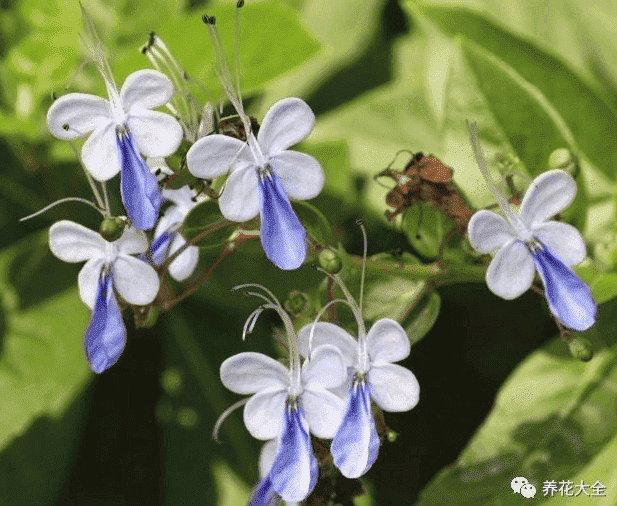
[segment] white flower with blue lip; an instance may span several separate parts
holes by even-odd
[[[215,134],[200,138],[187,152],[187,163],[190,173],[201,178],[213,178],[231,171],[219,201],[222,214],[229,221],[243,222],[261,214],[261,242],[268,258],[281,269],[289,270],[301,267],[306,255],[306,233],[291,206],[289,199],[307,200],[319,195],[324,183],[324,173],[316,159],[309,155],[287,149],[308,136],[313,127],[315,118],[309,106],[299,98],[286,98],[275,103],[266,114],[256,138],[251,131],[246,142],[224,135]]]
[[[597,311],[597,306],[587,285],[571,271],[571,267],[581,262],[586,256],[585,244],[578,230],[571,225],[554,221],[549,219],[570,205],[575,197],[577,188],[572,176],[561,170],[555,169],[541,174],[532,181],[518,209],[513,208],[497,189],[489,172],[480,144],[476,124],[469,124],[472,145],[477,162],[504,215],[481,209],[471,217],[468,228],[469,240],[474,249],[482,253],[495,253],[486,274],[487,285],[492,292],[505,299],[514,299],[530,288],[537,270],[545,288],[545,295],[552,313],[561,324],[572,330],[585,331],[594,325]]]
[[[113,242],[108,242],[97,233],[79,224],[67,220],[63,220],[52,225],[49,232],[49,243],[51,252],[61,260],[73,263],[86,261],[78,276],[79,297],[93,312],[85,337],[85,349],[87,358],[93,371],[97,373],[101,373],[115,363],[123,351],[126,341],[126,332],[114,290],[128,303],[136,305],[145,305],[154,301],[159,289],[159,278],[152,266],[132,256],[147,251],[148,243],[143,233],[131,227],[126,228],[120,238]]]
[[[346,371],[340,351],[332,346],[322,346],[314,349],[310,358],[300,368],[300,358],[297,351],[296,336],[289,317],[271,293],[267,292],[272,299],[253,293],[267,301],[250,316],[244,328],[252,328],[259,314],[265,309],[275,309],[283,319],[288,335],[290,350],[290,368],[261,353],[245,352],[233,356],[223,362],[220,369],[221,380],[228,389],[238,394],[251,394],[244,409],[244,423],[253,437],[262,440],[278,440],[278,447],[270,471],[260,482],[252,494],[251,501],[252,506],[266,505],[276,494],[286,501],[301,501],[308,496],[314,487],[318,476],[318,466],[312,451],[310,433],[322,438],[332,438],[340,423],[343,410],[343,401],[327,389],[335,388],[345,381]]]
[[[204,195],[196,196],[187,184],[178,190],[165,189],[161,192],[163,199],[174,203],[166,210],[157,225],[151,247],[151,257],[154,265],[160,265],[170,256],[186,244],[186,241],[179,230],[189,212],[197,205],[208,198]],[[188,278],[193,272],[199,260],[199,248],[195,246],[188,246],[169,266],[169,273],[176,281],[182,281]]]
[[[375,322],[367,335],[359,307],[336,275],[334,278],[344,292],[358,325],[358,340],[354,338],[341,328],[331,323],[317,322],[304,326],[298,334],[299,349],[301,354],[306,356],[312,347],[330,345],[337,347],[342,353],[348,370],[347,401],[345,413],[331,445],[331,453],[335,464],[345,477],[358,478],[368,471],[376,460],[380,443],[371,408],[371,400],[385,411],[395,412],[408,411],[419,402],[419,384],[413,373],[406,368],[393,363],[404,359],[410,354],[409,338],[400,324],[390,319],[381,319]]]
[[[153,227],[157,219],[160,203],[160,195],[157,182],[150,172],[141,155],[149,157],[163,157],[171,155],[178,148],[183,136],[182,128],[176,119],[167,114],[150,110],[168,103],[174,92],[173,83],[163,74],[155,70],[140,70],[129,75],[119,92],[109,72],[104,70],[105,66],[101,63],[99,67],[104,78],[110,100],[83,93],[71,93],[58,98],[49,109],[47,116],[47,124],[51,133],[58,139],[67,140],[88,136],[83,146],[81,156],[85,167],[95,180],[102,181],[109,180],[120,172],[122,201],[129,217],[138,228],[147,230]]]

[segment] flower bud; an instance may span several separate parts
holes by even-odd
[[[568,344],[570,351],[573,357],[584,362],[587,362],[593,358],[593,351],[591,343],[586,339],[578,337],[575,337],[569,341]]]
[[[548,162],[548,169],[560,169],[565,171],[572,176],[577,177],[579,170],[579,165],[578,158],[569,150],[565,148],[560,148],[555,150],[550,154]]]
[[[104,218],[100,225],[99,232],[104,239],[110,242],[115,241],[120,238],[123,232],[126,223],[125,219],[118,217],[109,216]]]
[[[319,264],[323,269],[332,274],[336,274],[341,271],[342,267],[342,261],[340,257],[336,252],[331,249],[325,249],[320,252],[318,258]]]

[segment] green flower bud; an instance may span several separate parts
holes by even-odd
[[[570,351],[573,357],[584,362],[587,362],[593,358],[593,351],[591,343],[586,339],[578,337],[575,337],[569,341],[568,344]]]
[[[568,172],[571,176],[576,177],[579,171],[579,165],[578,158],[569,150],[565,148],[560,148],[553,151],[549,156],[548,165],[549,169],[560,169]]]
[[[387,439],[390,443],[394,443],[397,439],[398,437],[398,433],[394,431],[390,430],[387,434]]]
[[[319,263],[322,268],[328,272],[332,274],[336,274],[340,272],[342,268],[342,261],[340,257],[336,252],[331,249],[325,249],[320,252],[318,257]]]
[[[118,217],[109,216],[104,218],[100,225],[99,232],[104,239],[110,242],[115,241],[120,238],[123,232],[126,223],[125,219]]]

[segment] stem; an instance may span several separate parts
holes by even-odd
[[[398,276],[414,280],[429,280],[437,286],[441,286],[450,284],[468,282],[480,282],[484,281],[487,267],[483,266],[472,266],[459,264],[455,264],[441,267],[436,263],[430,264],[404,264],[366,259],[366,268],[369,273],[384,273]],[[349,255],[348,259],[353,266],[359,268],[362,266],[363,258],[355,255]]]
[[[228,220],[223,220],[216,222],[209,225],[203,230],[185,242],[186,243],[182,246],[166,259],[164,263],[157,269],[159,273],[164,272],[170,264],[190,246],[195,244],[207,237],[209,235],[228,226],[231,222]]]
[[[201,272],[197,278],[187,286],[183,293],[176,297],[176,298],[161,305],[161,309],[164,311],[168,311],[187,297],[197,291],[207,280],[219,263],[230,254],[234,250],[228,246],[230,245],[225,245],[217,259],[210,265],[206,271]]]

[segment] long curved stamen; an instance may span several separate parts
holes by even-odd
[[[243,328],[242,339],[244,341],[246,340],[246,336],[252,332],[257,321],[259,317],[264,310],[260,307],[252,312],[247,319],[245,323]]]
[[[233,291],[238,291],[250,287],[254,287],[262,290],[266,293],[268,297],[265,296],[256,292],[246,292],[246,294],[261,298],[268,303],[283,307],[282,305],[275,295],[268,289],[264,286],[256,283],[246,283],[244,284],[237,285],[232,288]]]
[[[30,215],[20,218],[19,221],[22,222],[30,219],[42,214],[56,206],[68,202],[80,202],[88,205],[92,207],[99,212],[104,216],[105,216],[104,212],[100,209],[93,203],[85,199],[77,197],[67,197],[56,201],[44,207],[38,211]]]
[[[233,404],[229,407],[220,415],[215,424],[212,435],[213,439],[218,443],[220,442],[218,438],[219,432],[221,427],[223,423],[230,414],[236,409],[242,406],[247,403],[250,397],[240,400]]]
[[[256,323],[257,319],[265,309],[273,309],[278,313],[285,327],[288,339],[290,366],[291,390],[293,394],[301,392],[301,375],[300,360],[297,342],[297,337],[293,325],[289,316],[273,293],[262,285],[250,283],[235,286],[232,290],[236,291],[248,287],[256,287],[266,292],[267,296],[257,292],[246,292],[247,295],[251,295],[260,298],[267,302],[251,314],[245,323],[244,330],[252,331]]]
[[[336,303],[344,303],[350,306],[353,312],[353,308],[347,300],[339,299],[334,299],[326,304],[318,313],[311,327],[309,335],[309,353],[308,351],[309,358],[311,354],[312,344],[314,333],[316,323],[320,320],[321,317],[330,306]]]
[[[513,211],[505,196],[499,191],[491,175],[480,143],[479,134],[479,129],[477,123],[466,122],[470,137],[470,140],[476,161],[480,170],[486,181],[490,191],[494,196],[504,215],[517,234],[526,240],[530,238],[530,233],[519,218]]]

